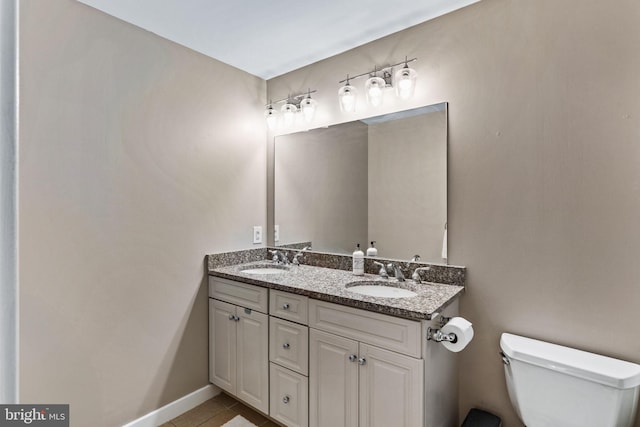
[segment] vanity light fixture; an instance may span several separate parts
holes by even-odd
[[[350,85],[350,80],[365,76],[369,76],[365,83],[365,93],[369,104],[376,107],[382,104],[384,96],[384,89],[396,86],[396,95],[402,99],[408,99],[413,96],[414,91],[417,78],[417,72],[409,67],[408,63],[418,60],[415,58],[409,59],[405,56],[405,61],[384,67],[379,70],[376,67],[371,71],[351,77],[348,74],[346,79],[338,83],[347,83],[340,88],[338,93],[340,106],[343,112],[351,112],[355,111],[355,101],[356,89]],[[394,75],[393,68],[404,64],[404,68],[399,69]]]
[[[286,127],[293,125],[295,121],[295,115],[298,110],[297,106],[293,103],[296,102],[292,99],[289,99],[281,108],[283,123]]]
[[[312,122],[315,115],[316,109],[318,104],[316,100],[311,98],[310,90],[309,90],[306,97],[300,101],[300,109],[303,115],[305,122],[308,123]]]
[[[397,71],[395,75],[396,89],[396,94],[402,99],[408,99],[412,97],[415,90],[415,85],[417,77],[417,72],[413,69],[408,66],[408,61],[405,57],[405,63],[404,67]]]
[[[376,107],[381,105],[383,101],[384,89],[387,85],[386,81],[382,78],[377,76],[375,68],[373,74],[369,77],[365,83],[365,91],[367,99],[370,105]]]
[[[269,129],[274,130],[278,125],[278,111],[273,108],[273,104],[284,102],[280,110],[280,114],[282,117],[282,124],[287,127],[294,125],[300,112],[306,123],[310,123],[314,118],[318,103],[316,100],[311,98],[311,94],[316,92],[316,90],[309,90],[305,93],[296,95],[290,95],[286,98],[281,99],[274,101],[270,101],[267,105],[264,113]]]
[[[347,83],[339,89],[338,94],[340,107],[342,112],[354,112],[355,110],[357,92],[356,88],[350,85],[350,78],[348,74],[346,80],[341,81],[340,83],[345,82]]]
[[[276,128],[277,124],[278,117],[277,115],[277,111],[273,109],[272,102],[270,101],[264,114],[266,119],[267,125],[270,130],[274,130]]]

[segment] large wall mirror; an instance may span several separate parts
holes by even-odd
[[[447,199],[447,103],[443,103],[292,134],[276,136],[274,147],[274,223],[277,227],[279,235],[275,245],[294,247],[311,243],[314,251],[351,254],[358,242],[365,251],[371,241],[375,241],[379,257],[408,260],[418,253],[424,262],[444,263],[443,243],[446,247]]]

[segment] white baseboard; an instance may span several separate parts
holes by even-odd
[[[210,384],[195,391],[162,407],[147,414],[123,426],[124,427],[156,427],[174,418],[219,394],[221,390],[217,387]]]

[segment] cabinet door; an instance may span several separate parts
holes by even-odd
[[[237,373],[236,396],[262,412],[269,413],[269,401],[268,397],[269,389],[269,365],[268,342],[268,315],[240,307],[237,307],[237,315],[239,319],[237,323]]]
[[[310,338],[309,371],[309,423],[311,427],[358,427],[358,366],[357,361],[358,345],[356,341],[320,331],[311,329],[309,334]]]
[[[361,343],[359,355],[364,360],[360,366],[360,386],[359,402],[360,426],[375,427],[423,427],[423,360],[414,358]]]
[[[209,370],[210,382],[218,386],[222,389],[232,394],[236,393],[236,323],[235,319],[236,309],[234,305],[213,299],[209,299]]]

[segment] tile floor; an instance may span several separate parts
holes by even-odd
[[[243,417],[257,426],[264,427],[278,427],[280,426],[256,411],[223,393],[220,394],[187,412],[160,426],[161,427],[218,427],[229,421],[237,415],[242,415]]]

